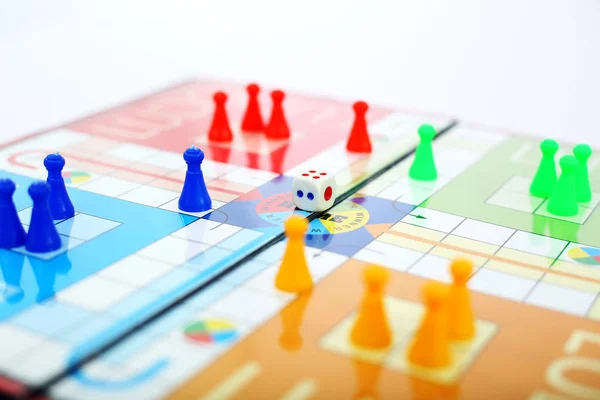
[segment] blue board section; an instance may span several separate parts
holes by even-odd
[[[45,301],[56,293],[80,281],[125,257],[130,255],[198,219],[197,217],[172,212],[76,189],[69,187],[68,192],[77,212],[89,215],[117,223],[113,228],[87,241],[77,241],[77,245],[68,251],[63,251],[48,260],[39,256],[18,250],[0,250],[0,266],[6,287],[4,291],[5,301],[0,303],[0,322],[26,309],[37,302]],[[26,189],[34,179],[2,171],[0,176],[12,179],[18,186],[13,198],[18,211],[33,205]]]
[[[150,337],[151,341],[155,335],[161,335],[171,331],[173,327],[188,321],[190,316],[227,294],[231,290],[230,286],[217,283],[207,288],[200,293],[156,321],[143,331],[137,333],[134,337],[122,342],[101,356],[104,361],[116,359],[118,363],[122,357],[129,355],[132,348],[138,352],[139,346],[134,343],[136,339]],[[128,376],[123,375],[117,378],[109,378],[97,377],[80,370],[75,371],[72,376],[84,385],[93,387],[97,390],[108,392],[116,392],[126,390],[145,383],[156,377],[166,368],[170,365],[170,360],[166,357],[155,361]]]
[[[121,335],[136,324],[141,323],[149,317],[175,301],[181,296],[190,292],[221,272],[244,256],[264,244],[271,237],[267,235],[262,235],[238,250],[206,268],[188,280],[183,282],[166,294],[141,307],[135,312],[87,340],[73,350],[68,361],[71,365],[78,363],[89,354],[97,350],[103,345]],[[121,389],[133,386],[154,376],[169,364],[167,359],[162,359],[144,369],[133,376],[120,381],[110,383],[104,380],[97,381],[77,370],[74,374],[76,378],[85,383],[98,386],[103,386],[107,389]]]
[[[23,248],[0,250],[0,266],[2,277],[4,302],[0,302],[0,322],[10,318],[13,324],[50,336],[90,317],[79,309],[56,303],[56,307],[47,310],[31,307],[38,303],[50,299],[62,290],[92,275],[197,220],[196,217],[146,206],[69,187],[68,191],[77,213],[74,218],[55,222],[64,244],[56,253],[30,254]],[[220,243],[221,247],[212,247],[150,285],[160,285],[160,290],[148,296],[145,288],[135,292],[114,307],[109,318],[95,326],[69,337],[72,349],[67,361],[70,365],[78,362],[136,325],[200,286],[273,237],[271,233],[246,230],[237,233]],[[166,358],[132,376],[109,383],[102,379],[95,379],[77,370],[75,377],[89,385],[102,386],[115,390],[133,386],[154,376],[167,366]],[[18,211],[25,210],[33,205],[26,191],[33,179],[1,171],[0,176],[14,180],[18,187],[13,198]],[[226,223],[229,215],[217,210],[202,218]],[[52,317],[51,330],[42,321]],[[57,369],[64,364],[64,360],[56,360]],[[38,312],[49,312],[42,318]],[[77,218],[81,223],[73,223]]]

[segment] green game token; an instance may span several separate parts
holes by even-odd
[[[416,150],[414,159],[409,171],[409,177],[416,180],[425,181],[431,181],[437,179],[437,170],[435,164],[432,147],[432,141],[436,133],[435,129],[432,125],[424,124],[419,127],[418,132],[420,138],[420,142]]]
[[[559,216],[575,216],[578,212],[578,206],[575,185],[575,176],[578,165],[577,159],[573,156],[569,155],[565,155],[560,160],[561,174],[558,180],[554,191],[548,200],[547,205],[547,211],[552,214]]]
[[[592,152],[592,150],[590,146],[584,144],[580,144],[575,146],[573,150],[574,155],[578,162],[578,166],[575,175],[575,184],[577,200],[579,202],[590,202],[592,195],[589,179],[587,162]]]
[[[540,147],[542,154],[542,158],[535,176],[532,181],[530,187],[530,194],[539,197],[547,198],[551,196],[557,182],[557,176],[555,162],[555,155],[559,147],[557,142],[551,139],[547,139],[540,142]]]

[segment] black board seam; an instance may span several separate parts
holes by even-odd
[[[141,321],[134,324],[122,333],[75,363],[39,385],[33,387],[29,387],[23,398],[29,398],[42,394],[58,382],[66,378],[73,372],[101,355],[139,331],[145,326],[152,323],[206,288],[238,268],[259,254],[265,251],[285,238],[285,233],[281,232],[257,248],[231,264],[195,288],[184,294]],[[416,150],[416,146],[399,157],[393,160],[367,178],[340,195],[329,210],[344,201],[412,155]],[[434,142],[459,124],[458,120],[453,120],[435,135]],[[310,222],[324,215],[327,211],[311,213],[306,219]]]

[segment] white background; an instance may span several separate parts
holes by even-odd
[[[94,1],[0,0],[0,81],[0,141],[52,126],[136,97],[182,79],[197,76],[212,76],[244,82],[252,81],[298,91],[329,95],[351,101],[362,99],[372,103],[429,110],[449,114],[465,120],[556,138],[569,138],[600,145],[600,4],[599,0],[479,0],[399,1],[354,0],[338,1],[316,0],[164,1]]]

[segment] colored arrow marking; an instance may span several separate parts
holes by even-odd
[[[370,234],[375,238],[379,237],[382,234],[391,232],[390,229],[394,224],[390,223],[385,223],[383,224],[367,224],[365,227]]]
[[[418,219],[428,219],[425,216],[419,215],[407,214]]]

